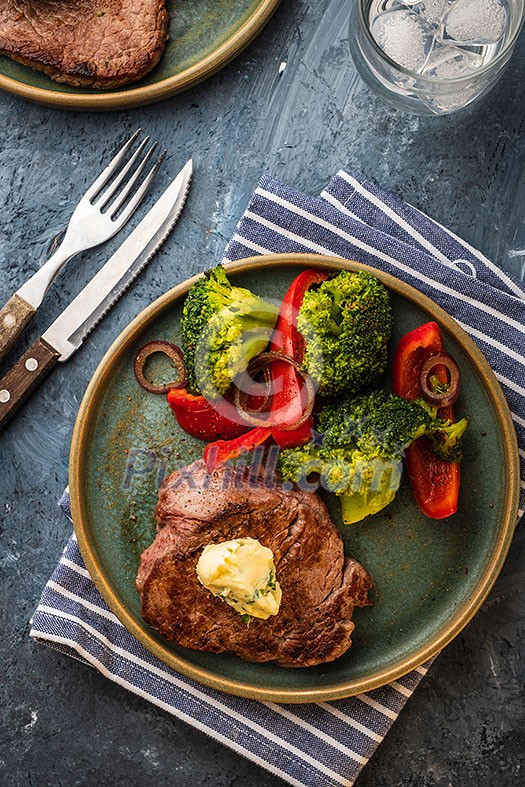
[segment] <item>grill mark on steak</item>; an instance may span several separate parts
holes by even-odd
[[[163,636],[185,647],[215,652],[229,651],[253,662],[274,661],[285,667],[306,667],[334,660],[349,649],[354,625],[351,618],[355,606],[367,606],[371,579],[358,561],[344,557],[343,542],[322,501],[316,494],[272,488],[244,477],[244,483],[229,483],[227,467],[209,474],[201,460],[167,477],[161,487],[156,508],[157,534],[155,540],[142,554],[136,582],[141,598],[141,611],[145,620]],[[247,625],[235,611],[201,585],[196,575],[196,565],[203,548],[208,544],[248,536],[255,538],[273,551],[277,577],[282,589],[280,612],[266,620],[254,619]]]
[[[5,0],[0,5],[0,53],[36,70],[44,72],[57,82],[100,89],[115,88],[140,79],[155,67],[162,55],[168,36],[168,15],[164,0],[91,0]]]

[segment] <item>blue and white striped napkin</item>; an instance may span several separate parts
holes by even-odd
[[[133,638],[108,609],[91,580],[72,536],[34,614],[31,636],[88,663],[113,680],[201,730],[291,784],[306,787],[350,787],[395,720],[428,668],[424,665],[394,683],[363,695],[329,703],[298,705],[279,705],[233,697],[200,685],[168,668]],[[263,177],[224,255],[227,261],[257,254],[285,252],[312,252],[355,259],[393,274],[428,295],[454,317],[479,345],[493,368],[507,398],[517,432],[521,464],[520,517],[525,506],[525,288],[474,249],[416,209],[362,179],[341,171],[318,199],[302,194],[268,177]],[[67,493],[60,505],[70,515]]]

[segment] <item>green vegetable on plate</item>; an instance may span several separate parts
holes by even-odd
[[[325,407],[317,417],[317,435],[306,445],[281,452],[278,467],[283,479],[301,485],[313,474],[319,474],[321,486],[340,497],[343,521],[347,524],[354,523],[380,511],[394,499],[401,480],[403,455],[406,448],[418,438],[424,436],[431,439],[435,451],[450,461],[457,461],[460,454],[461,436],[467,425],[466,419],[453,423],[437,418],[433,407],[421,399],[410,401],[382,390],[376,390]]]
[[[297,326],[306,343],[304,366],[314,381],[321,396],[331,398],[336,396],[353,394],[376,385],[387,367],[388,349],[393,323],[389,293],[383,284],[373,275],[365,271],[354,271],[342,270],[335,276],[308,290],[305,294],[298,315]]]
[[[224,395],[237,375],[246,369],[250,360],[266,349],[278,315],[278,308],[244,288],[231,285],[222,266],[218,265],[192,286],[185,300],[180,326],[183,352],[188,381],[188,390],[195,395],[201,394],[213,401]]]

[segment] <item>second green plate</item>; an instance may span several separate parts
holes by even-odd
[[[108,110],[144,105],[160,100],[187,89],[204,80],[226,65],[250,43],[268,21],[281,0],[168,0],[166,6],[170,15],[170,38],[160,62],[150,74],[140,81],[115,90],[101,91],[58,84],[44,74],[0,56],[0,88],[20,96],[45,104],[72,109]]]

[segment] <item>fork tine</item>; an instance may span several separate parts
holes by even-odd
[[[137,138],[141,132],[140,127],[128,140],[118,152],[107,166],[87,190],[83,196],[83,200],[90,201],[97,195],[108,181],[112,175],[118,168],[122,161],[127,155]]]
[[[167,152],[165,149],[157,160],[133,197],[119,216],[115,220],[115,224],[124,224],[129,219],[141,202],[149,187],[156,176],[159,169],[166,156]]]
[[[157,147],[159,143],[155,142],[154,143],[146,154],[127,184],[109,207],[108,212],[111,218],[115,218],[114,217],[131,192]]]
[[[107,205],[129,173],[146,146],[150,139],[149,134],[141,143],[138,148],[122,168],[122,169],[104,192],[100,194],[100,197],[91,202],[102,211]]]

